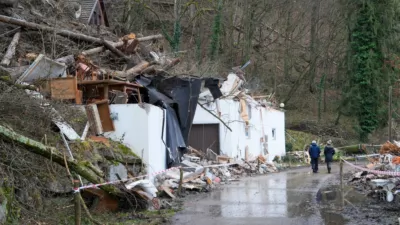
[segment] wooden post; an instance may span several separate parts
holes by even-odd
[[[178,189],[178,195],[180,195],[181,197],[182,191],[183,177],[183,171],[182,167],[179,168],[180,172],[180,177]]]
[[[389,111],[388,120],[388,139],[391,143],[392,141],[392,86],[390,86],[389,89],[389,100],[388,113]]]
[[[344,160],[340,159],[340,186],[341,194],[341,198],[342,210],[344,207],[344,191],[343,176],[343,161]]]
[[[80,192],[76,192],[74,197],[75,203],[75,225],[81,225],[81,207]],[[74,180],[74,188],[79,188],[80,181],[78,180]]]

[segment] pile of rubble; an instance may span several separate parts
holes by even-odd
[[[350,182],[359,190],[365,192],[370,196],[377,199],[382,201],[393,202],[400,204],[400,178],[399,176],[392,176],[385,174],[379,174],[379,171],[393,172],[393,175],[396,175],[395,172],[400,172],[400,143],[395,141],[394,143],[386,142],[381,148],[378,154],[367,155],[368,164],[366,166],[369,170],[373,170],[378,172],[371,173],[367,171],[364,171],[353,173]]]
[[[242,160],[236,160],[226,156],[221,156],[216,154],[209,148],[206,155],[191,147],[189,147],[190,153],[183,156],[183,160],[181,163],[181,169],[170,170],[163,174],[158,175],[155,180],[155,186],[169,195],[170,197],[175,198],[174,191],[178,189],[181,181],[181,188],[188,190],[201,191],[209,191],[214,187],[239,180],[240,177],[251,176],[258,174],[263,174],[277,172],[278,170],[273,163],[266,162],[266,159],[261,155],[254,159],[248,161]]]

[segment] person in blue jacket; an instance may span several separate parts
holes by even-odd
[[[328,173],[331,173],[331,163],[333,160],[333,156],[335,153],[335,151],[333,147],[332,146],[332,142],[330,139],[327,143],[327,144],[324,149],[325,161],[327,165]]]
[[[320,149],[315,140],[313,140],[311,145],[309,149],[309,153],[311,160],[311,164],[313,172],[316,173],[318,172],[318,162],[320,155],[321,152]]]

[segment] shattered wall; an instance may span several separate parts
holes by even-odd
[[[158,171],[166,169],[166,155],[165,146],[161,137],[163,133],[165,138],[165,129],[162,133],[163,125],[163,111],[161,108],[148,104],[142,104],[142,106],[135,104],[110,104],[111,116],[113,120],[115,128],[115,132],[108,132],[104,135],[116,141],[120,141],[129,147],[136,154],[143,159],[143,161],[146,165],[148,174]]]
[[[280,111],[272,109],[268,109],[250,104],[246,105],[251,109],[247,112],[249,115],[249,123],[248,132],[246,132],[246,126],[244,121],[240,114],[240,103],[241,102],[229,99],[223,99],[219,101],[221,113],[221,118],[232,130],[232,132],[227,129],[222,123],[208,112],[199,106],[196,111],[193,124],[219,124],[220,146],[221,154],[225,154],[234,158],[245,159],[246,147],[248,150],[248,157],[253,158],[261,154],[264,154],[264,146],[262,140],[268,139],[268,144],[267,148],[269,153],[268,161],[272,162],[274,156],[277,155],[281,156],[285,154],[285,126],[284,113]],[[209,110],[216,115],[218,115],[216,103],[211,102],[211,103],[203,105]]]

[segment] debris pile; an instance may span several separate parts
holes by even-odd
[[[217,154],[211,149],[200,151],[186,145],[201,89],[207,88],[209,93],[203,93],[209,100],[221,98],[222,93],[241,97],[242,118],[246,121],[246,129],[249,130],[249,118],[246,112],[246,100],[258,105],[257,101],[244,94],[242,85],[245,81],[241,69],[235,68],[237,75],[230,73],[225,85],[220,85],[220,79],[186,76],[169,76],[168,71],[181,62],[181,58],[169,57],[159,45],[162,35],[141,36],[131,33],[119,38],[105,40],[99,32],[96,37],[71,30],[53,27],[48,23],[44,25],[6,16],[0,15],[0,22],[8,25],[9,31],[5,34],[12,38],[0,63],[0,78],[7,85],[23,89],[29,98],[40,103],[41,109],[51,112],[51,120],[55,126],[54,130],[60,133],[63,146],[68,150],[68,157],[57,150],[30,139],[24,142],[26,146],[35,150],[37,154],[56,160],[59,165],[68,167],[79,176],[80,186],[74,186],[97,212],[115,211],[122,208],[147,207],[150,203],[156,210],[163,206],[157,196],[161,191],[173,199],[184,190],[207,191],[217,185],[235,181],[240,177],[277,172],[277,168],[262,155],[252,158],[246,154],[245,159],[234,159],[227,156]],[[132,148],[125,147],[117,152],[120,140],[108,134],[118,131],[118,113],[112,113],[113,106],[133,104],[144,109],[149,113],[144,103],[159,107],[164,114],[163,119],[162,134],[154,135],[163,139],[166,154],[167,168],[174,168],[158,175],[154,178],[147,173],[144,163],[138,156],[132,153]],[[85,45],[78,51],[64,51],[60,57],[40,51],[16,54],[28,32],[48,32],[78,45]],[[73,127],[54,106],[54,102],[61,102],[85,114],[82,132]],[[103,147],[90,151],[77,152],[85,145],[84,141],[99,143]],[[1,136],[7,134],[12,141],[17,135],[13,131],[0,127]],[[77,157],[79,153],[85,157]],[[22,136],[21,140],[28,139]],[[101,160],[96,159],[101,155]]]
[[[350,181],[359,191],[367,192],[368,196],[372,197],[378,200],[390,202],[394,202],[400,204],[400,176],[392,176],[385,174],[380,174],[380,171],[391,172],[400,172],[400,151],[399,142],[394,141],[395,143],[387,142],[383,144],[379,152],[380,154],[367,155],[368,164],[366,166],[367,169],[377,171],[373,173],[366,171],[357,172],[352,174]]]
[[[395,202],[400,204],[400,177],[390,177],[386,175],[378,175],[366,172],[367,171],[360,171],[362,172],[357,172],[352,175],[350,182],[355,186],[357,190],[364,192],[370,197],[374,198],[381,201],[391,202]]]
[[[39,103],[44,112],[51,112],[52,123],[58,128],[53,131],[60,132],[62,144],[68,150],[65,161],[73,173],[75,168],[83,173],[79,178],[81,187],[110,182],[116,182],[111,185],[104,185],[80,189],[83,196],[96,211],[102,212],[115,211],[122,208],[146,208],[149,203],[156,208],[160,207],[156,194],[157,190],[151,180],[143,180],[143,175],[147,174],[142,161],[125,146],[123,150],[118,150],[121,144],[110,143],[104,134],[116,130],[110,109],[110,104],[131,104],[154,103],[148,87],[150,82],[146,83],[146,76],[159,77],[168,76],[168,71],[180,62],[180,58],[172,58],[163,53],[158,47],[158,41],[164,37],[159,34],[147,36],[141,36],[131,33],[113,41],[69,30],[34,23],[6,16],[0,14],[0,22],[6,24],[10,31],[5,34],[12,38],[5,53],[0,59],[0,77],[2,82],[14,88],[24,89],[29,98]],[[23,42],[29,34],[25,31],[37,32],[53,32],[77,45],[86,44],[78,51],[64,51],[60,57],[54,58],[54,55],[37,52],[31,52],[21,55]],[[54,105],[61,102],[85,114],[84,118],[79,118],[83,123],[84,128],[82,134],[66,120]],[[35,149],[41,147],[39,155],[44,155],[64,166],[64,159],[62,154],[57,150],[38,143]],[[88,142],[99,143],[100,148],[89,151],[82,150]],[[2,135],[12,132],[4,127]],[[118,182],[118,181],[131,179],[129,183]],[[163,95],[156,93],[158,97],[169,99]],[[139,82],[137,78],[142,75],[143,79]],[[29,139],[28,143],[37,143]],[[169,103],[177,104],[172,99]],[[11,137],[17,137],[13,132]],[[77,154],[84,154],[82,158]],[[127,205],[120,203],[124,201]],[[142,177],[137,179],[133,177]]]
[[[400,143],[395,141],[392,143],[388,141],[384,144],[383,144],[379,152],[382,155],[386,154],[390,154],[398,156],[400,156]]]
[[[180,181],[182,181],[181,186],[184,190],[197,191],[209,191],[216,186],[236,181],[242,177],[277,172],[278,170],[273,163],[266,162],[266,159],[260,155],[256,159],[249,161],[239,160],[235,160],[226,156],[216,155],[211,149],[207,149],[207,154],[204,154],[200,151],[188,146],[189,152],[183,156],[183,160],[181,163],[182,176],[180,173],[180,169],[169,171],[156,177],[155,185],[162,191],[172,198],[177,198],[174,193],[178,191],[180,185]]]

